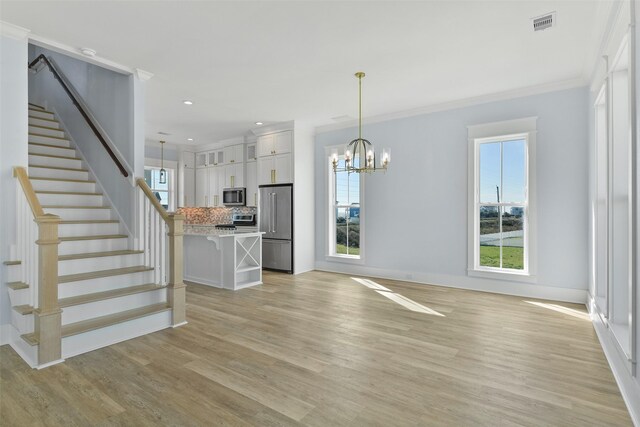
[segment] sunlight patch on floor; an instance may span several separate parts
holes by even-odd
[[[588,313],[566,307],[555,304],[545,303],[533,301],[524,301],[526,303],[551,310],[565,314],[584,320],[591,321],[590,317]]]
[[[445,317],[444,315],[430,308],[418,303],[383,286],[369,279],[358,278],[352,277],[353,280],[365,286],[374,290],[381,295],[412,311],[436,316]]]

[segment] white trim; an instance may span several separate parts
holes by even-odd
[[[630,375],[629,362],[623,354],[610,330],[603,321],[595,301],[590,294],[587,308],[591,316],[592,323],[604,352],[615,379],[634,425],[640,426],[640,385],[637,378]]]
[[[363,118],[363,124],[370,124],[421,115],[468,107],[493,102],[564,90],[580,87],[585,87],[589,84],[583,77],[578,78],[512,90],[479,96],[438,104],[392,113],[384,114]],[[347,121],[319,126],[314,129],[316,134],[324,133],[342,129],[356,127],[358,123],[356,119]]]
[[[251,132],[257,137],[277,132],[288,131],[293,131],[295,126],[295,121],[287,121],[285,122],[281,122],[268,125],[264,125],[256,128],[251,129]]]
[[[153,73],[143,70],[139,68],[135,68],[134,71],[134,76],[140,80],[143,81],[147,81],[153,77],[154,75]]]
[[[467,272],[469,276],[496,278],[502,277],[506,280],[533,283],[537,283],[537,240],[536,203],[536,150],[537,116],[468,126],[468,229]],[[526,176],[525,186],[527,199],[524,204],[526,212],[524,228],[525,232],[524,241],[525,264],[523,272],[483,268],[478,265],[478,241],[479,227],[476,209],[478,204],[479,164],[479,143],[490,141],[505,141],[515,137],[526,138],[526,148],[525,152],[526,162],[525,172]]]
[[[189,323],[187,321],[183,321],[183,322],[173,325],[170,327],[175,328],[180,327],[185,325]]]
[[[395,270],[348,264],[342,264],[320,261],[316,261],[316,270],[338,273],[359,275],[365,277],[382,278],[420,284],[424,284],[494,293],[524,297],[585,304],[588,294],[586,289],[567,288],[543,284],[532,285],[509,280],[496,280],[453,275],[424,273],[404,270]]]
[[[28,29],[3,21],[0,21],[0,36],[10,38],[16,40],[22,40],[28,37],[31,31]]]
[[[60,53],[85,62],[123,74],[134,75],[136,71],[132,68],[99,56],[98,55],[91,57],[82,54],[79,48],[67,45],[36,34],[29,34],[29,43],[39,46],[52,51]]]
[[[11,342],[11,329],[9,329],[13,326],[9,323],[5,324],[0,325],[0,346],[4,345],[12,343]],[[7,293],[7,297],[8,299],[8,295]]]
[[[616,1],[611,3],[611,7],[603,36],[599,47],[594,58],[590,60],[592,62],[591,69],[586,72],[590,72],[589,81],[591,83],[590,88],[592,91],[601,84],[601,80],[607,77],[608,70],[605,69],[602,79],[598,77],[600,68],[599,67],[600,60],[607,57],[608,47],[614,34],[614,30],[617,26],[618,22],[622,15],[621,13],[623,1]]]
[[[39,370],[47,368],[51,366],[56,365],[60,363],[62,363],[66,360],[61,358],[54,361],[50,362],[40,365],[36,366],[36,369]]]

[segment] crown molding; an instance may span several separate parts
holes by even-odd
[[[136,75],[136,70],[132,68],[99,56],[98,55],[91,57],[82,54],[80,48],[74,47],[37,35],[31,34],[29,37],[29,42],[40,47],[69,56],[82,61],[89,63],[123,74],[132,75]]]
[[[143,70],[139,68],[135,68],[134,70],[134,74],[139,80],[143,81],[147,81],[153,77],[154,75],[153,73]]]
[[[260,136],[276,132],[286,131],[294,129],[294,121],[287,121],[285,122],[281,122],[268,125],[264,125],[256,128],[250,129],[254,136]]]
[[[601,69],[600,63],[606,55],[614,33],[614,31],[617,26],[622,15],[621,10],[622,12],[623,1],[617,1],[612,3],[607,22],[598,50],[591,64],[591,69],[587,70],[591,90],[596,90],[599,86],[600,81],[603,77],[599,78],[598,74]],[[604,70],[605,77],[608,70]]]
[[[517,89],[474,97],[407,110],[363,118],[363,124],[369,124],[428,114],[478,105],[487,103],[512,99],[545,93],[580,87],[585,87],[589,84],[583,76],[578,78]],[[332,131],[355,127],[358,125],[358,119],[318,126],[315,129],[315,134],[325,133]]]
[[[0,21],[0,34],[4,37],[10,38],[16,40],[22,40],[28,37],[31,31],[28,29],[3,21]]]

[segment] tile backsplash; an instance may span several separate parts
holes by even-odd
[[[232,222],[232,214],[256,214],[258,210],[254,207],[235,207],[231,208],[221,207],[210,208],[204,207],[185,207],[177,209],[177,213],[185,215],[185,224],[228,224]]]

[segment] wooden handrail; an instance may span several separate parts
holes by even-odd
[[[124,177],[128,177],[129,173],[117,157],[115,153],[98,128],[91,119],[88,114],[83,108],[71,89],[67,84],[68,80],[66,78],[52,63],[44,54],[40,54],[36,59],[29,64],[28,69],[36,68],[34,67],[41,61],[48,67],[54,76],[54,77],[60,84],[78,110],[101,143]]]
[[[137,178],[136,181],[137,185],[141,188],[143,192],[147,197],[158,212],[165,222],[169,222],[170,218],[169,215],[162,205],[159,202],[147,184],[144,178]]]
[[[30,206],[34,218],[44,216],[44,212],[40,203],[37,197],[29,179],[26,171],[24,167],[17,166],[13,168],[13,176],[17,178],[22,188],[26,198]]]

